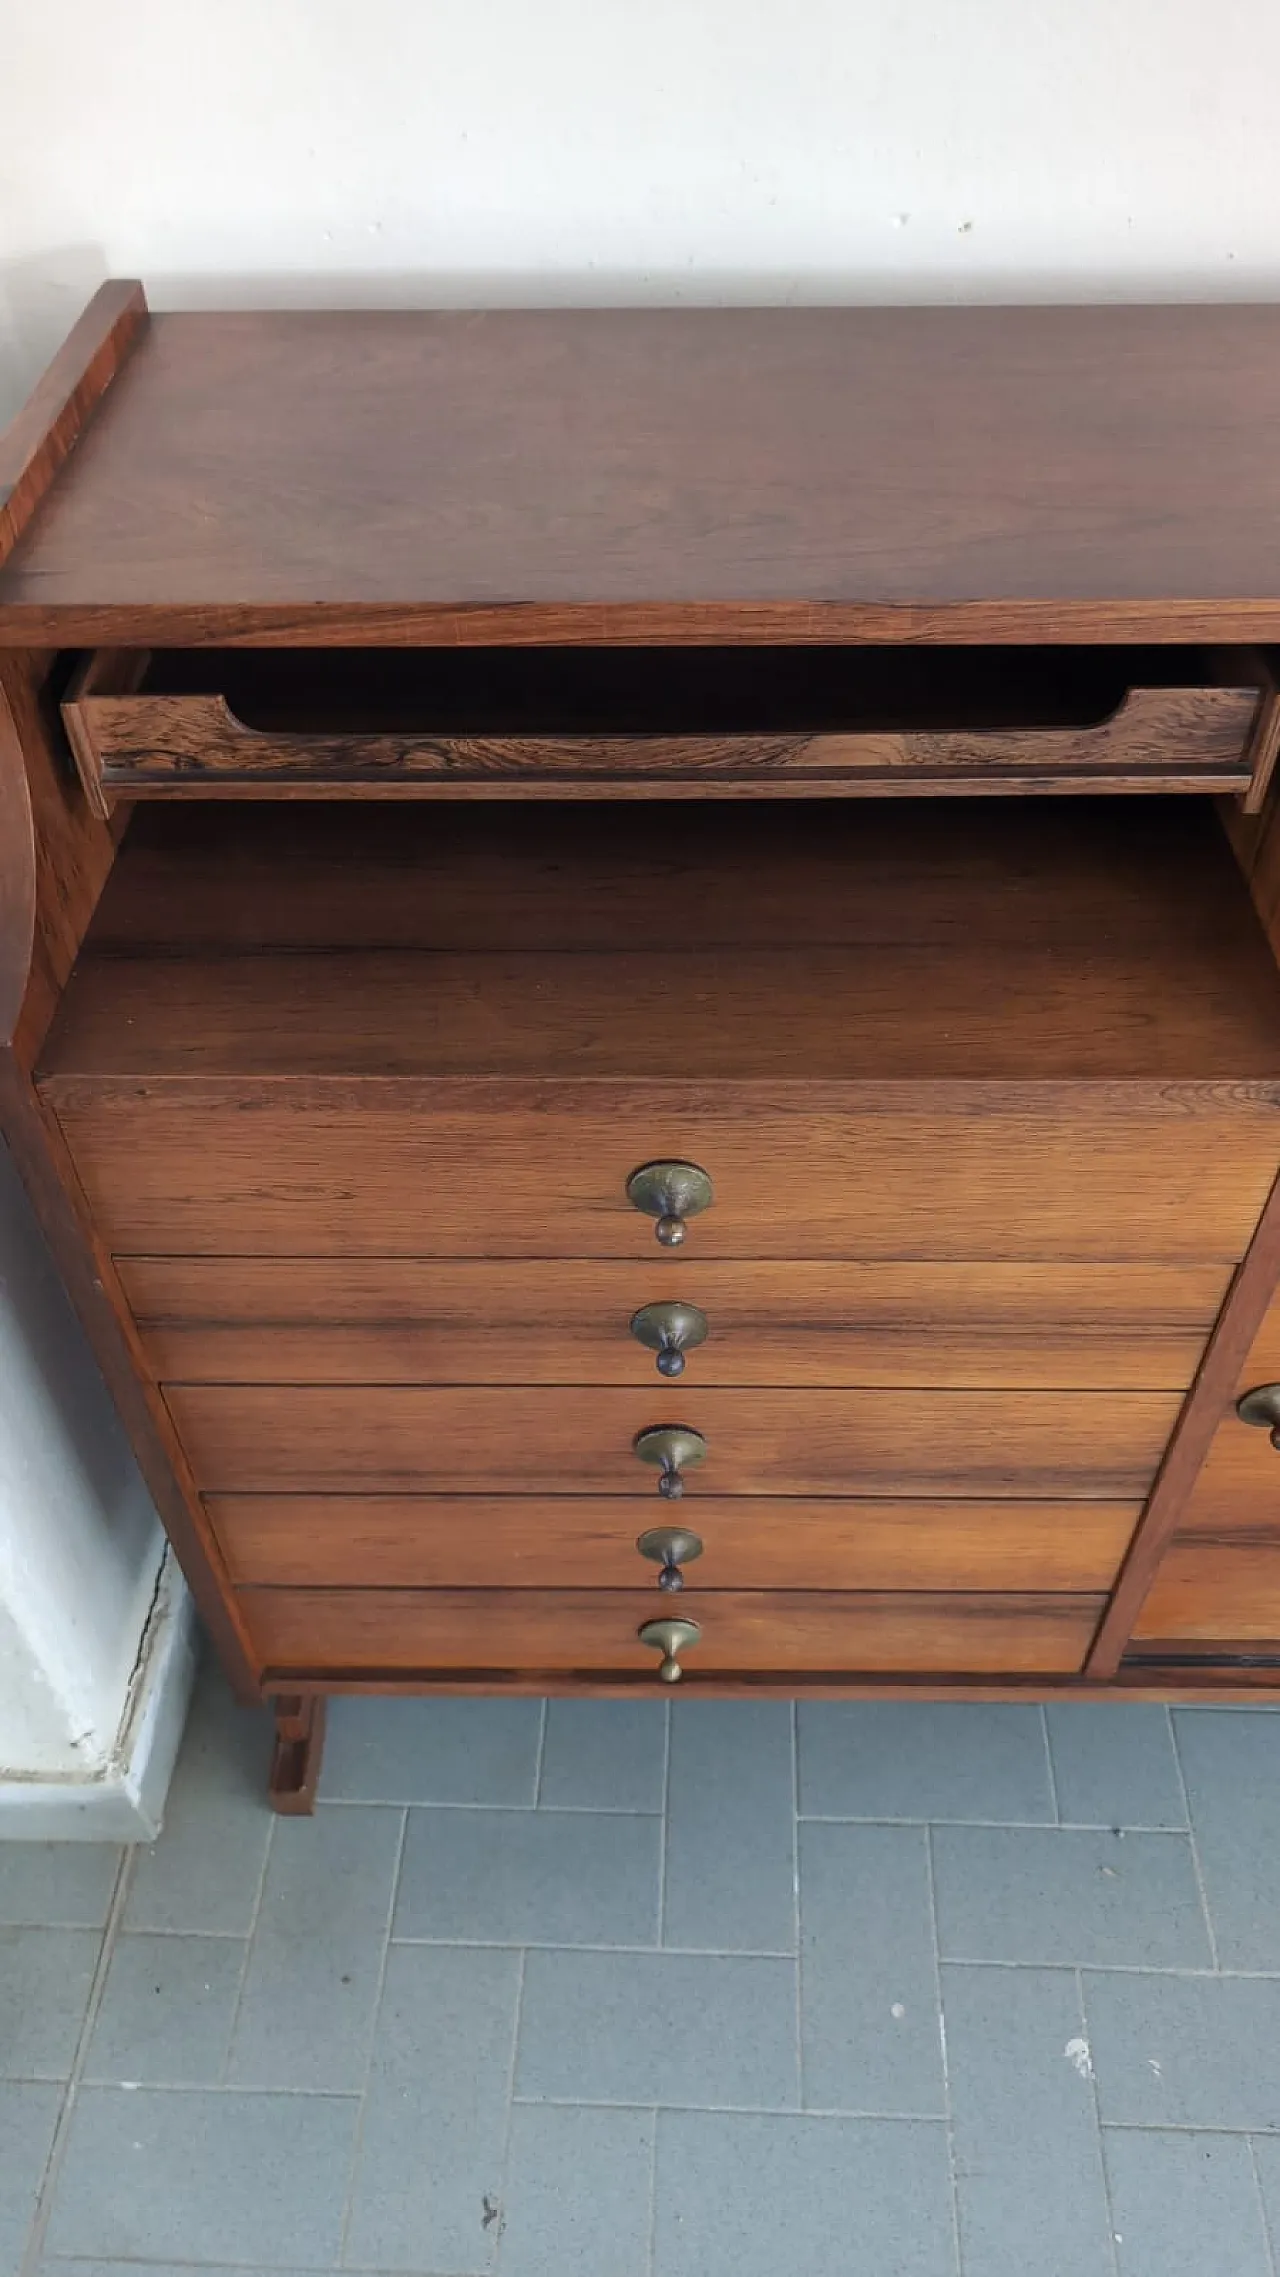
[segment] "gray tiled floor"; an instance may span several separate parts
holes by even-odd
[[[211,1674],[203,1680],[160,1844],[133,1857],[81,1847],[0,1849],[0,2277],[152,2277],[344,2270],[439,2277],[1019,2277],[1280,2277],[1280,1716],[1258,1711],[767,1703],[462,1701],[336,1702],[320,1807],[314,1822],[272,1821],[262,1797],[268,1743],[263,1718],[238,1715]]]

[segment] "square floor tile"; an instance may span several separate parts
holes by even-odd
[[[1085,2007],[1103,2120],[1129,2125],[1210,2127],[1280,2132],[1280,1980],[1105,1973],[1084,1976]]]
[[[942,1972],[959,2217],[965,2270],[983,2277],[1111,2277],[1113,2262],[1100,2137],[1078,1986],[1074,1971],[947,1967]]]
[[[1222,1968],[1265,1971],[1280,1969],[1280,1719],[1263,1714],[1191,1711],[1176,1711],[1174,1721],[1208,1903]]]
[[[402,1812],[374,1807],[358,1811],[320,1810],[314,1819],[281,1819],[275,1828],[228,2066],[228,2079],[236,2085],[357,2091],[363,2087],[400,1848]]]
[[[1259,2191],[1247,2138],[1225,2134],[1169,2133],[1107,2129],[1104,2137],[1120,2277],[1272,2277]]]
[[[410,1813],[394,1930],[395,1938],[507,1944],[651,1945],[657,1941],[662,1827],[657,1817],[600,1813],[499,1810],[414,1810]]]
[[[1251,2138],[1251,2150],[1262,2197],[1265,2221],[1268,2232],[1273,2260],[1280,2269],[1280,2134],[1270,2136],[1256,2135]]]
[[[528,2104],[514,2107],[503,2210],[501,2277],[631,2277],[648,2277],[655,2114],[645,2111]]]
[[[392,1948],[379,2015],[345,2259],[355,2266],[431,2273],[431,2277],[467,2277],[492,2267],[500,2221],[504,2150],[520,1970],[515,1952],[425,1946]]]
[[[1053,1966],[1207,1967],[1211,1956],[1188,1838],[1175,1833],[1117,1836],[1092,1830],[938,1827],[933,1836],[939,1939],[944,1958]]]
[[[348,1697],[332,1700],[319,1790],[322,1799],[360,1802],[519,1805],[534,1804],[542,1705],[537,1699],[491,1697],[418,1699]]]
[[[673,1701],[672,1706],[663,1940],[669,1946],[717,1951],[794,1952],[796,1941],[795,1806],[791,1707],[786,1702]]]
[[[337,2256],[358,2108],[354,2098],[86,2087],[72,2113],[46,2241],[49,2255],[188,2262],[195,2260],[326,2269]]]
[[[805,2105],[835,2111],[943,2116],[945,2104],[926,1829],[918,1827],[805,1822],[800,1829],[802,2079]]]
[[[105,1924],[123,1853],[113,1846],[78,1842],[0,1842],[0,1925],[101,1928]]]
[[[64,2080],[70,2075],[102,1944],[97,1932],[26,1928],[4,1928],[0,1930],[0,2078]]]
[[[272,1816],[267,1795],[273,1725],[266,1713],[237,1706],[217,1666],[207,1665],[200,1673],[158,1843],[135,1854],[124,1919],[126,1927],[193,1934],[246,1935],[255,1911]]]
[[[632,2105],[794,2108],[798,2095],[796,2036],[796,1964],[790,1960],[677,1954],[636,1954],[537,1950],[527,1954],[515,2091],[524,2098]]]
[[[648,1812],[663,1810],[667,1701],[553,1699],[546,1703],[546,1721],[539,1802],[546,1807]]]
[[[1044,1733],[1039,1707],[1010,1704],[888,1702],[804,1703],[798,1709],[800,1810],[804,1815],[892,1820],[1052,1823],[1054,1817]]]
[[[930,2122],[663,2112],[658,2121],[655,2277],[853,2277],[954,2277],[953,2233],[945,2129]]]
[[[1061,1822],[1067,1825],[1185,1829],[1187,1816],[1167,1712],[1162,1706],[1127,1701],[1119,1704],[1071,1701],[1048,1705],[1046,1713]]]
[[[63,2099],[61,2085],[0,2082],[0,2270],[18,2272],[35,2213]]]
[[[136,1933],[117,1939],[87,2055],[86,2078],[99,2081],[217,2086],[221,2081],[245,1959],[241,1940]]]

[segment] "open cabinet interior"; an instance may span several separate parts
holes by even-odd
[[[1090,727],[1114,715],[1132,688],[1201,688],[1255,680],[1258,659],[1194,646],[958,647],[863,644],[828,647],[586,648],[157,650],[133,658],[127,678],[134,693],[162,697],[220,695],[244,727],[264,732],[632,735],[853,730]]]
[[[1084,1667],[1273,1179],[1280,1082],[1280,975],[1216,803],[1204,799],[663,805],[139,805],[45,1045],[37,1082],[76,1164],[258,1650],[286,1675],[519,1665],[606,1683],[643,1681],[627,1589],[649,1488],[633,1450],[675,1400],[681,1428],[712,1453],[682,1504],[700,1545],[689,1593],[707,1612],[695,1683],[780,1665],[796,1683],[848,1668],[1071,1672]],[[665,1156],[704,1165],[712,1198],[672,1264],[627,1201],[637,1166]],[[673,1291],[707,1331],[661,1395],[633,1322]],[[1222,1580],[1211,1621],[1242,1621]],[[563,1594],[538,1589],[552,1544]]]
[[[796,1080],[1280,1080],[1280,978],[1211,801],[1070,801],[689,807],[262,805],[136,809],[45,1055],[48,1073],[342,1072]]]

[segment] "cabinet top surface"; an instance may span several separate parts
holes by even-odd
[[[0,446],[0,641],[805,640],[860,637],[983,640],[1280,637],[1280,306],[864,309],[138,314],[129,337],[70,414],[47,488],[29,475],[35,429],[76,383],[68,368]]]

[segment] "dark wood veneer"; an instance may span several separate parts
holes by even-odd
[[[1280,307],[163,315],[130,284],[104,287],[0,447],[0,1119],[203,1611],[240,1691],[277,1699],[276,1807],[309,1809],[332,1689],[652,1689],[639,1623],[664,1609],[634,1536],[665,1513],[629,1450],[635,1427],[680,1416],[712,1442],[678,1512],[708,1535],[679,1607],[705,1622],[693,1689],[989,1697],[1266,1697],[1280,1692],[1280,1460],[1233,1416],[1246,1375],[1280,1376],[1280,704],[1267,641],[1280,641]],[[629,1171],[665,1155],[704,1163],[716,1197],[673,1259],[625,1197]],[[629,1307],[676,1289],[713,1315],[713,1335],[677,1384],[627,1337]]]
[[[0,575],[0,637],[30,642],[673,641],[1276,639],[1280,634],[1280,310],[1269,306],[166,314],[154,317],[40,515]]]

